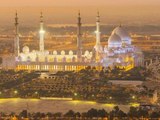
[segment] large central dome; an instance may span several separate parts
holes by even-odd
[[[120,37],[119,35],[118,37],[118,35],[114,33],[114,34],[111,35],[108,40],[108,46],[109,48],[113,48],[122,47],[122,41]]]
[[[130,35],[126,32],[122,26],[118,26],[120,27],[116,27],[113,31],[112,34],[117,34],[119,37],[120,35],[120,37],[123,42],[123,43],[127,44],[131,44],[131,39]]]

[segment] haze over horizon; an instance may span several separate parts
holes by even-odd
[[[22,6],[20,7],[25,6],[89,6],[87,5],[91,6],[114,5],[156,5],[160,4],[160,1],[158,0],[94,0],[94,3],[93,0],[67,0],[67,3],[66,0],[11,0],[13,1],[9,0],[4,0],[6,1],[1,1],[1,2],[0,6],[4,7],[15,6],[13,7],[18,6]]]
[[[19,17],[20,23],[20,24],[25,25],[33,25],[38,24],[39,20],[40,11],[43,11],[46,24],[74,24],[76,23],[77,11],[81,9],[82,18],[82,22],[86,24],[94,24],[95,22],[95,18],[97,10],[101,11],[100,12],[101,18],[101,22],[105,24],[119,24],[120,22],[123,24],[159,24],[160,22],[160,0],[95,0],[93,3],[93,0],[68,0],[66,3],[66,0],[15,0],[9,1],[11,0],[4,0],[6,1],[1,1],[0,8],[0,24],[1,26],[5,25],[9,26],[13,25],[15,12],[17,9]]]

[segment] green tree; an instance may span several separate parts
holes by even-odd
[[[159,118],[160,116],[160,114],[157,112],[152,112],[150,116],[152,118]]]
[[[138,117],[149,117],[149,115],[148,111],[143,109],[139,109],[138,112]]]
[[[75,112],[72,110],[70,110],[63,116],[68,117],[75,117]]]
[[[94,117],[98,117],[98,113],[96,109],[93,108],[91,109],[87,112],[87,117],[91,117],[90,118]]]
[[[97,111],[98,117],[103,117],[101,118],[107,117],[108,114],[107,113],[104,109],[99,110]]]
[[[56,117],[62,117],[62,113],[61,112],[57,112],[56,114],[55,112],[53,116]]]
[[[137,117],[138,115],[138,113],[137,108],[133,107],[130,107],[130,109],[128,113],[128,116],[133,117]]]

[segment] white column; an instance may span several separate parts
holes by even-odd
[[[19,26],[18,20],[18,16],[16,11],[15,24],[15,34],[14,47],[14,54],[17,56],[19,56],[20,49],[19,51],[20,48],[19,47],[19,33],[18,24]]]
[[[78,18],[77,31],[77,56],[79,63],[81,61],[82,53],[82,39],[81,41],[82,37],[81,30],[81,23],[82,25],[81,20],[80,11],[78,14]]]
[[[40,32],[39,30],[40,37],[39,48],[42,53],[44,50],[44,36],[45,32],[43,26],[44,22],[43,24],[43,16],[41,11],[41,13],[40,20],[41,18],[40,23]]]
[[[96,25],[96,45],[100,45],[100,34],[101,36],[100,27],[100,20],[99,11],[97,16],[96,20],[97,18]]]

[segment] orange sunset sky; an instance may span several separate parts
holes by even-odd
[[[160,4],[160,0],[1,0],[0,5],[1,6],[78,6],[76,5],[81,6],[92,5],[96,6],[101,5],[139,5],[137,4],[146,5],[151,5],[151,4],[155,5]]]
[[[12,25],[15,12],[17,10],[19,15],[20,21],[23,24],[29,25],[36,24],[39,20],[39,15],[40,11],[43,11],[44,13],[45,20],[47,24],[72,24],[76,22],[77,11],[81,9],[82,19],[83,23],[90,24],[88,23],[92,24],[95,22],[95,18],[97,10],[97,9],[100,11],[101,15],[101,19],[102,23],[107,24],[117,24],[121,22],[123,23],[121,24],[149,24],[147,23],[154,24],[159,24],[160,22],[160,0],[1,0],[0,5],[0,25]]]

